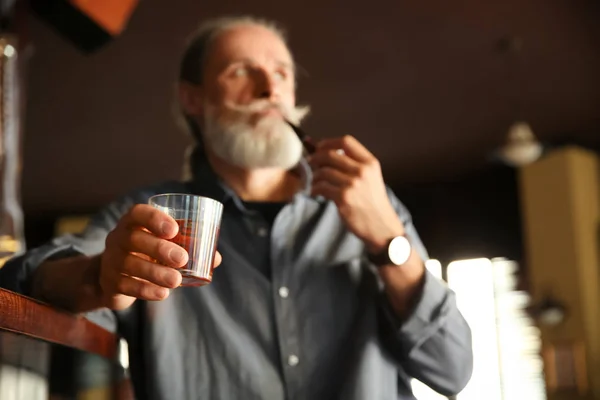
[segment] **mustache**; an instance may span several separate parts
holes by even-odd
[[[242,105],[228,102],[224,106],[231,111],[241,114],[245,116],[249,116],[253,114],[272,110],[276,110],[280,112],[284,119],[298,125],[306,116],[310,111],[310,106],[288,106],[280,102],[275,102],[271,100],[262,99],[260,100],[256,100],[251,103]]]

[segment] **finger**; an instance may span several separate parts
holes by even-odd
[[[128,213],[123,216],[119,222],[119,226],[129,229],[136,228],[144,228],[155,235],[161,237],[168,239],[175,237],[179,228],[175,220],[167,214],[149,205],[143,204],[137,204]]]
[[[314,177],[314,181],[325,181],[336,187],[346,187],[352,184],[353,177],[338,170],[331,167],[321,167],[315,171]]]
[[[161,287],[168,288],[177,288],[181,283],[182,278],[180,272],[173,268],[154,263],[143,259],[132,254],[127,254],[123,262],[122,273],[135,278],[139,278],[146,281]]]
[[[324,167],[331,167],[351,176],[355,176],[359,173],[361,165],[356,161],[332,149],[323,149],[313,154],[309,162],[314,169],[318,169]]]
[[[351,158],[361,163],[372,161],[375,157],[370,151],[355,138],[350,135],[344,135],[346,136],[336,138],[326,139],[319,142],[317,146],[317,150],[334,150],[341,149]]]
[[[220,252],[216,251],[215,253],[215,257],[213,263],[213,268],[217,268],[222,262],[222,254],[221,256]]]
[[[117,293],[140,299],[152,301],[164,300],[169,294],[169,289],[154,284],[150,282],[145,281],[126,275],[121,275],[116,283],[116,289]]]
[[[327,199],[337,203],[340,198],[340,191],[341,189],[337,187],[326,181],[313,181],[312,192],[312,196],[322,196]]]
[[[140,253],[150,258],[163,265],[172,267],[179,268],[187,264],[189,257],[184,248],[176,244],[161,238],[155,236],[143,230],[122,230],[115,231],[111,238],[120,249],[127,253]]]

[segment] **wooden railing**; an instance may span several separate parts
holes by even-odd
[[[84,318],[55,308],[46,304],[0,288],[0,398],[10,400],[62,399],[80,397],[84,393],[98,393],[92,398],[105,399],[133,399],[130,386],[118,359],[119,337]]]

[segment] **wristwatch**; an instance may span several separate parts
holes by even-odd
[[[376,254],[368,254],[368,260],[376,266],[379,267],[386,265],[395,265],[400,266],[407,262],[410,257],[412,246],[406,236],[402,235],[392,238],[384,249],[384,250]]]

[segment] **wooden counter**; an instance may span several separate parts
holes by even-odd
[[[124,370],[118,361],[119,337],[84,318],[55,308],[35,300],[0,288],[0,398],[9,400],[66,399],[74,398],[115,399],[132,399],[129,382]]]

